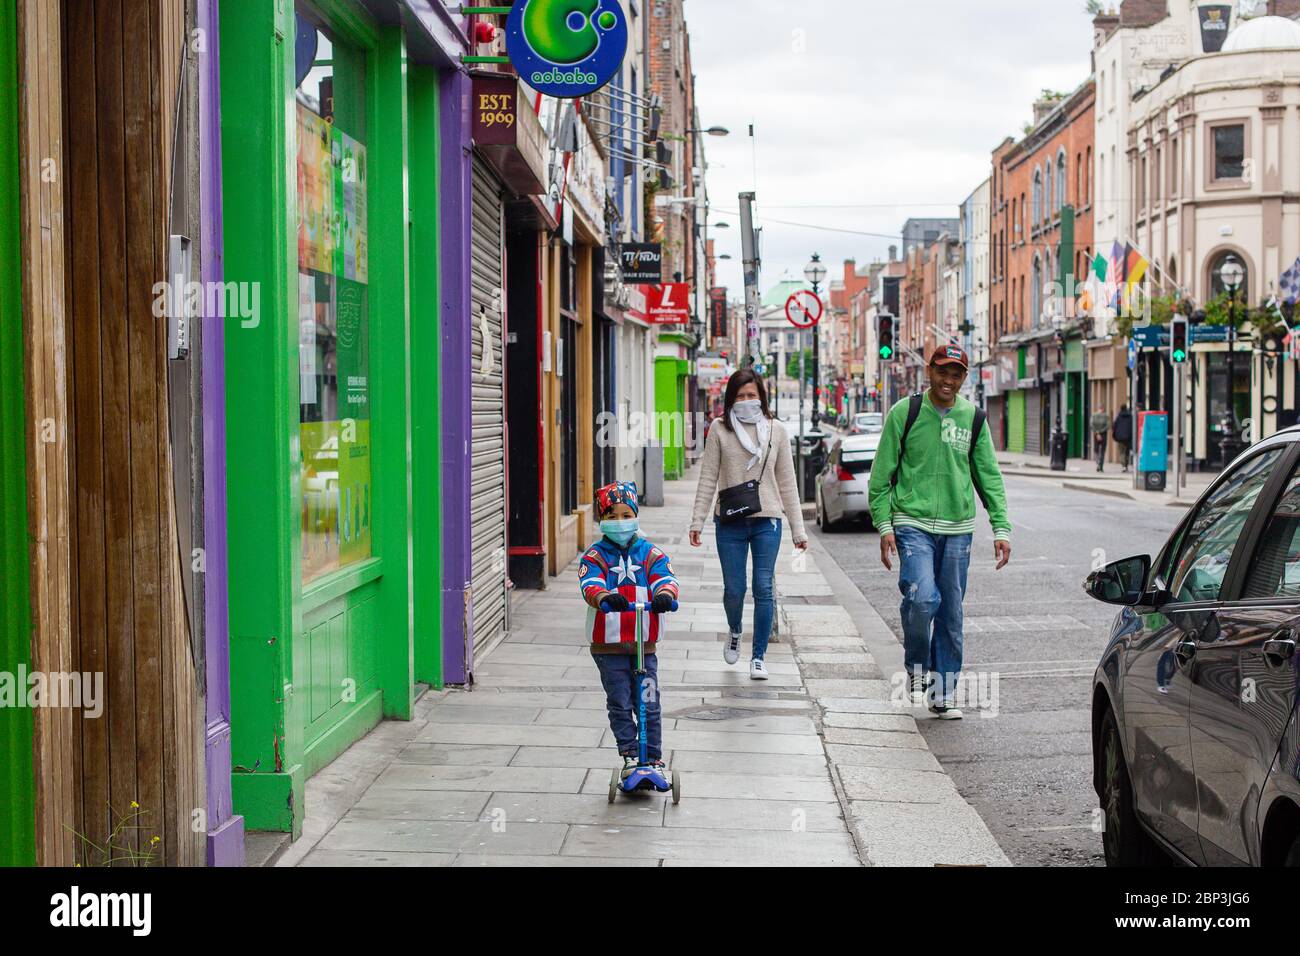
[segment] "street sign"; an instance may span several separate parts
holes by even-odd
[[[819,297],[810,290],[800,290],[790,295],[785,304],[785,313],[789,322],[797,328],[804,329],[811,328],[819,322],[823,312],[823,304]]]
[[[644,291],[646,301],[646,317],[648,322],[656,324],[683,324],[690,321],[690,283],[645,284],[639,287]]]

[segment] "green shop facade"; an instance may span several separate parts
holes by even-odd
[[[249,828],[301,832],[305,781],[384,718],[410,719],[419,685],[441,686],[445,678],[440,636],[440,320],[464,284],[452,271],[441,284],[441,231],[460,228],[461,206],[456,195],[444,196],[443,163],[455,165],[466,144],[463,23],[439,3],[223,0],[221,14],[221,113],[225,296],[240,305],[237,317],[227,310],[226,359],[232,766],[234,808]]]

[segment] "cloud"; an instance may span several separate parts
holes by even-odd
[[[713,221],[728,220],[734,228],[710,232],[718,251],[734,258],[718,264],[719,281],[738,297],[742,286],[738,219],[719,211],[737,209],[736,193],[754,188],[763,236],[763,286],[776,282],[785,271],[798,276],[812,251],[820,252],[837,278],[841,260],[882,258],[891,240],[775,223],[772,219],[896,236],[907,216],[957,216],[957,205],[988,176],[991,150],[1008,135],[1019,136],[1041,88],[1072,90],[1089,77],[1092,30],[1081,0],[989,0],[976,4],[954,0],[888,3],[877,0],[685,0],[701,124],[728,126],[731,136],[705,140]]]

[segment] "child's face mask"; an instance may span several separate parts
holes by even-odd
[[[625,546],[637,533],[639,529],[639,521],[636,517],[628,519],[605,519],[600,522],[600,527],[603,534],[621,546]]]

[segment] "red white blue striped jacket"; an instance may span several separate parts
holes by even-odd
[[[619,593],[630,602],[647,602],[660,593],[668,593],[675,599],[679,596],[678,585],[667,554],[644,537],[637,536],[625,549],[603,537],[589,548],[581,560],[579,570],[579,589],[588,606],[587,632],[593,651],[610,650],[630,651],[636,643],[636,612],[600,612],[597,606],[601,592]],[[644,639],[648,651],[664,636],[663,614],[643,614]]]

